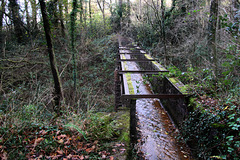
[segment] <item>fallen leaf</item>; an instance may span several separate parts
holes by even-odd
[[[92,148],[88,148],[87,147],[86,152],[90,153],[92,150]]]
[[[66,138],[67,138],[67,135],[63,134],[56,137],[59,139]]]
[[[126,149],[123,148],[119,150],[122,151],[119,153],[124,153]]]
[[[48,134],[47,133],[45,130],[41,130],[39,133],[39,134],[44,135]]]
[[[42,140],[43,142],[44,138],[37,138],[36,140],[35,138],[34,147],[35,148]]]
[[[114,157],[112,156],[110,156],[110,160],[114,160]]]
[[[59,154],[62,155],[63,153],[63,151],[61,150],[57,150],[59,151],[55,151]]]
[[[56,133],[56,135],[59,135],[61,131],[59,129]]]
[[[91,147],[92,149],[93,150],[97,147],[94,145]]]
[[[61,139],[57,142],[61,144],[65,141],[62,139]]]
[[[64,144],[67,145],[71,144],[70,143],[70,138],[68,139],[67,140]]]
[[[52,156],[52,158],[53,160],[58,159],[63,156],[61,155],[55,155],[57,156]]]
[[[102,159],[106,159],[106,155],[102,155]]]
[[[120,147],[122,145],[120,144],[116,144],[117,147]]]
[[[95,146],[98,142],[98,140],[95,140],[93,144],[95,144]]]
[[[72,157],[72,155],[70,153],[67,157],[67,159],[71,159]]]
[[[3,160],[7,160],[8,159],[7,154],[7,152],[3,152],[3,153],[0,158]]]

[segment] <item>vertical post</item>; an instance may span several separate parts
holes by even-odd
[[[136,110],[136,99],[130,99],[130,143],[131,141],[130,145],[130,149],[128,153],[127,159],[134,159],[136,155],[135,156],[136,150],[135,146],[137,143],[137,131],[136,126],[137,128]]]
[[[114,72],[114,76],[115,86],[115,111],[117,111],[118,107],[120,104],[121,89],[120,88],[120,82],[118,69],[116,68]]]
[[[136,110],[136,99],[131,99],[130,102],[130,139],[132,144],[136,144],[137,140],[137,131],[136,127],[137,127]]]

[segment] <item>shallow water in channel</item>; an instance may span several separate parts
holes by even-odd
[[[140,139],[138,139],[136,144],[137,152],[141,154],[145,159],[154,160],[185,160],[189,159],[189,154],[185,151],[185,147],[178,143],[174,136],[176,136],[178,131],[169,117],[166,111],[162,108],[158,99],[138,99],[136,102],[136,116],[138,120],[137,125],[137,129],[140,134]],[[131,74],[131,79],[135,94],[150,94],[152,93],[150,89],[144,80],[141,74]],[[135,62],[124,62],[124,66],[126,70],[140,70]],[[125,59],[130,59],[130,55],[125,54]]]

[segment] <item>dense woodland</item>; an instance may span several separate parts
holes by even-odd
[[[240,155],[240,79],[240,0],[137,0],[133,1],[114,0],[22,0],[0,0],[0,131],[0,159],[7,159],[63,159],[113,159],[115,154],[124,150],[118,148],[112,149],[113,145],[122,146],[130,141],[115,115],[114,108],[114,79],[115,59],[118,49],[117,34],[132,38],[138,45],[146,49],[170,71],[170,75],[179,78],[186,86],[186,90],[192,93],[189,109],[190,113],[179,129],[181,133],[178,141],[183,141],[191,148],[193,159],[239,159]],[[116,144],[109,143],[116,140]]]

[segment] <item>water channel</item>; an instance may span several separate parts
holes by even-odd
[[[139,134],[139,138],[136,145],[137,153],[142,155],[142,159],[155,160],[185,160],[190,159],[189,154],[184,146],[184,145],[178,143],[175,137],[178,133],[178,131],[171,119],[167,113],[161,105],[161,102],[157,99],[138,99],[136,102],[136,117],[138,120],[137,125],[137,129]],[[142,74],[127,74],[128,84],[128,88],[133,88],[129,90],[129,94],[153,94],[149,86],[143,78]],[[140,70],[138,66],[135,62],[122,62],[123,70]],[[123,54],[121,58],[125,59],[129,59],[132,57],[128,54]],[[128,51],[126,50],[120,50],[123,53]]]

